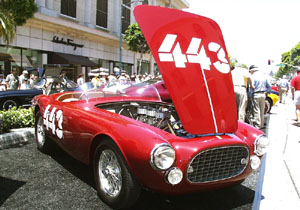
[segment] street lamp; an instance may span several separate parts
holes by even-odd
[[[123,14],[122,10],[124,6],[126,8],[130,10],[131,10],[131,7],[127,5],[130,5],[135,2],[138,3],[138,2],[142,2],[145,0],[135,0],[131,1],[126,4],[122,3],[124,1],[122,0],[121,0],[120,11],[120,48],[119,63],[119,68],[120,72],[118,73],[122,73],[122,18]]]

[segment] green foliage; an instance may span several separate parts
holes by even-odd
[[[242,64],[242,68],[248,69],[248,66],[246,64]]]
[[[277,78],[284,76],[282,75],[287,75],[291,73],[295,70],[295,66],[300,66],[300,41],[298,44],[289,51],[282,54],[281,58],[281,62],[285,64],[284,67],[280,67],[276,75]]]
[[[144,53],[150,52],[150,51],[149,47],[139,26],[137,23],[132,23],[125,32],[124,39],[127,43],[129,45],[129,49],[135,52]]]
[[[33,17],[34,13],[37,12],[38,8],[34,1],[35,0],[0,0],[0,37],[2,37],[7,46],[11,43],[15,35],[16,27],[16,26],[20,26],[26,23],[26,20]]]
[[[34,13],[37,12],[38,8],[34,1],[35,0],[0,0],[0,6],[1,10],[16,26],[20,26],[26,23],[26,20],[33,17]]]
[[[12,42],[13,38],[14,38],[16,29],[15,26],[10,19],[5,16],[0,10],[0,37],[2,37],[4,42],[5,42],[8,47],[8,44]]]
[[[237,59],[230,56],[230,54],[228,54],[229,60],[230,65],[231,69],[234,69],[236,64],[238,63],[238,60]],[[247,69],[248,69],[248,66],[245,64],[241,64],[241,67]]]
[[[295,66],[300,66],[300,41],[291,51],[291,62],[292,62],[291,64]]]
[[[4,133],[9,131],[9,129],[17,128],[32,127],[34,126],[35,118],[34,119],[34,114],[32,108],[27,109],[21,108],[12,107],[11,109],[7,110],[1,110],[0,113],[1,117],[2,115],[3,131]]]
[[[139,68],[137,72],[139,74],[141,66],[143,54],[145,53],[149,53],[150,51],[150,49],[144,36],[138,24],[136,23],[132,23],[125,32],[124,39],[127,43],[129,47],[129,49],[135,52],[139,52],[141,56],[139,60]]]

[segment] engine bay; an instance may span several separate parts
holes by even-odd
[[[192,134],[185,131],[180,120],[176,110],[173,104],[169,103],[148,102],[134,101],[129,101],[131,102],[125,101],[127,102],[117,102],[105,104],[100,104],[95,107],[128,117],[147,124],[153,126],[170,133],[174,135],[186,138],[193,138],[197,136]]]

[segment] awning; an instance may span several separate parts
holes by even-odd
[[[52,53],[52,58],[49,63],[54,64],[78,64],[84,66],[91,67],[95,67],[98,65],[93,62],[87,57],[75,55],[60,53]]]

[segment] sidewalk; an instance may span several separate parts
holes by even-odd
[[[34,128],[23,128],[19,129],[11,129],[11,132],[3,134],[0,134],[0,150],[25,144],[30,140],[34,139]]]
[[[296,118],[295,113],[295,106],[289,97],[286,104],[277,104],[272,108],[270,116],[269,125],[266,132],[270,141],[270,147],[266,157],[265,173],[262,191],[262,197],[260,203],[260,210],[280,210],[284,209],[295,210],[300,210],[300,127],[296,126],[294,119]]]

